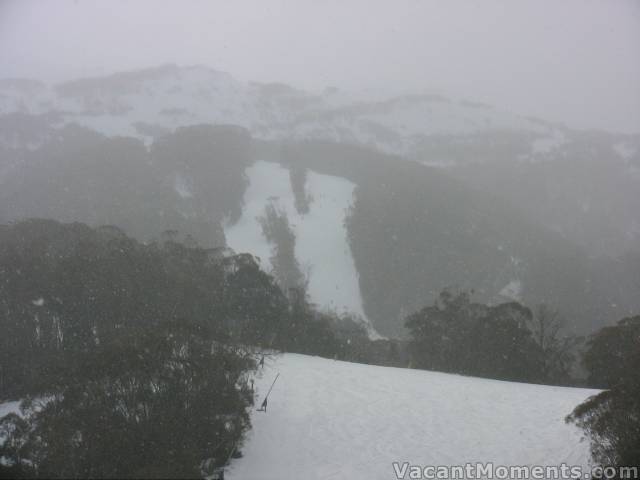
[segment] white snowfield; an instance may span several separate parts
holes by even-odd
[[[0,114],[16,112],[34,114],[54,113],[58,116],[57,125],[76,123],[109,136],[130,136],[138,138],[149,144],[155,135],[150,129],[171,131],[179,127],[202,123],[239,125],[248,129],[254,137],[267,140],[282,139],[317,139],[362,144],[390,153],[410,154],[419,146],[421,138],[433,135],[466,135],[490,131],[528,132],[543,143],[532,144],[532,154],[550,150],[563,144],[558,127],[464,100],[451,100],[431,94],[403,95],[383,100],[374,95],[328,89],[321,93],[304,91],[280,84],[244,83],[227,73],[200,66],[183,67],[164,65],[159,67],[76,81],[54,86],[30,80],[0,79]],[[0,138],[0,144],[12,141]]]
[[[0,418],[1,418],[11,413],[19,413],[20,411],[20,401],[8,401],[10,402],[0,403]]]
[[[20,401],[8,401],[10,402],[0,403],[0,419],[4,418],[3,417],[12,413],[20,414]],[[5,438],[2,432],[0,432],[0,444],[4,443]],[[0,462],[2,461],[0,458]]]
[[[272,246],[264,236],[259,218],[265,214],[265,208],[270,204],[286,215],[296,237],[295,252],[296,259],[308,278],[308,293],[311,301],[322,309],[335,311],[340,314],[353,314],[364,322],[371,338],[381,338],[368,320],[364,311],[357,272],[348,241],[345,219],[353,200],[354,184],[345,179],[309,171],[305,186],[306,194],[310,196],[309,212],[301,215],[297,212],[288,170],[278,164],[259,160],[245,171],[250,184],[244,196],[242,217],[234,224],[225,226],[225,235],[229,246],[239,252],[248,252],[258,257],[264,271],[271,271]]]
[[[263,374],[257,381],[259,406],[275,375],[281,373],[269,397],[267,413],[254,411],[252,417],[253,426],[242,449],[243,457],[234,461],[227,469],[226,478],[233,480],[256,480],[341,479],[357,480],[396,479],[392,462],[424,466],[448,466],[479,462],[493,462],[494,466],[535,465],[578,465],[587,470],[589,463],[589,445],[578,428],[563,421],[576,405],[598,391],[506,382],[425,371],[365,365],[294,354],[285,354],[274,359],[267,359]]]

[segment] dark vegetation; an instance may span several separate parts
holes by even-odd
[[[196,126],[161,135],[148,152],[140,140],[104,137],[72,125],[51,133],[49,119],[15,114],[0,119],[22,143],[43,143],[37,150],[0,148],[0,223],[33,216],[120,226],[96,228],[37,219],[0,227],[0,400],[25,397],[24,418],[9,416],[2,421],[0,434],[8,438],[0,455],[7,460],[0,470],[9,476],[198,476],[201,460],[220,466],[241,446],[253,397],[246,384],[255,367],[255,351],[274,349],[382,365],[409,366],[498,379],[605,388],[568,416],[590,436],[595,460],[605,465],[640,464],[639,317],[599,330],[585,345],[586,380],[575,376],[580,341],[568,333],[593,331],[615,315],[637,309],[640,257],[633,249],[617,259],[593,256],[535,221],[561,222],[583,206],[561,203],[568,210],[553,212],[558,202],[525,205],[515,200],[535,197],[535,191],[522,189],[522,178],[541,177],[535,185],[589,194],[590,185],[553,185],[544,164],[518,166],[500,176],[479,177],[472,163],[456,171],[460,182],[430,168],[362,148],[318,142],[282,145],[253,142],[245,130],[234,127]],[[266,209],[263,226],[274,247],[275,279],[260,270],[253,256],[226,250],[222,222],[238,218],[246,185],[244,170],[258,154],[289,167],[298,212],[306,213],[311,201],[304,189],[308,169],[347,178],[357,184],[355,203],[346,222],[367,313],[382,334],[408,334],[410,339],[371,341],[356,319],[316,311],[304,292],[304,273],[292,254],[295,243],[287,218],[275,209]],[[584,246],[598,251],[592,240],[601,224],[586,215],[571,226],[570,237],[586,236]],[[599,219],[624,204],[632,214],[638,196],[623,194],[598,207]],[[498,293],[514,277],[524,281],[522,303],[507,300]],[[591,158],[588,177],[618,182],[621,169],[605,172]],[[564,148],[570,158],[559,166],[570,171],[584,152],[571,143]],[[481,286],[474,294],[442,290],[443,285]],[[472,178],[474,187],[502,192],[501,199],[467,187]],[[511,155],[513,138],[506,136],[500,149]],[[466,156],[478,149],[462,143],[456,152]],[[561,314],[548,308],[527,309],[542,302],[559,307]],[[607,233],[617,238],[620,225],[613,223]],[[424,151],[445,149],[437,141]],[[606,147],[596,142],[594,151],[602,153]]]
[[[567,421],[575,423],[584,429],[591,442],[591,448],[593,459],[602,466],[640,466],[640,315],[623,319],[617,325],[603,328],[590,338],[583,362],[589,373],[589,384],[605,389],[600,393],[593,396],[579,406],[567,417]]]
[[[365,148],[328,142],[270,143],[253,140],[245,129],[229,126],[190,126],[157,136],[149,151],[139,139],[109,138],[79,127],[51,128],[52,119],[15,114],[0,116],[2,143],[0,150],[0,222],[29,218],[50,218],[65,222],[80,221],[93,226],[114,224],[139,241],[157,241],[160,231],[177,230],[207,248],[225,246],[223,222],[232,222],[239,216],[246,187],[245,168],[257,158],[278,161],[289,168],[297,211],[304,214],[313,202],[304,188],[308,170],[345,178],[358,185],[347,223],[350,245],[359,276],[365,311],[380,333],[391,336],[403,335],[403,317],[435,299],[447,284],[475,290],[478,300],[488,303],[505,302],[499,291],[515,278],[524,285],[520,301],[528,305],[553,304],[569,321],[567,328],[581,335],[638,310],[638,252],[629,251],[619,260],[580,248],[571,239],[599,231],[606,244],[620,230],[598,220],[589,225],[581,223],[595,216],[577,213],[583,204],[569,204],[565,197],[586,198],[597,219],[613,218],[620,204],[633,214],[637,201],[630,188],[602,203],[607,195],[580,177],[575,184],[555,185],[555,176],[534,166],[512,167],[491,184],[468,163],[454,172],[458,180],[442,171]],[[562,178],[577,178],[571,170],[594,143],[598,155],[607,153],[602,143],[588,138],[570,143],[564,149],[570,157],[565,163],[543,162],[565,168]],[[536,198],[548,190],[558,205],[550,216],[546,200],[525,205],[514,197]],[[478,142],[490,144],[491,136],[460,146],[460,155],[471,161]],[[620,167],[608,172],[598,170],[588,178],[602,178],[606,172],[607,185],[615,184],[622,174]],[[572,228],[570,237],[558,232],[558,225]],[[504,136],[506,144],[532,141]],[[487,171],[500,170],[503,164],[488,164]],[[35,150],[19,147],[25,144],[38,146]],[[576,220],[577,224],[562,220],[566,217]],[[16,148],[7,147],[16,138]]]
[[[254,257],[221,248],[207,249],[197,246],[191,237],[165,231],[161,241],[143,245],[114,227],[91,228],[80,223],[64,224],[47,220],[31,220],[0,227],[0,332],[0,399],[23,398],[22,416],[10,414],[0,422],[0,433],[6,440],[0,452],[4,476],[131,477],[191,477],[200,475],[202,466],[222,466],[241,449],[243,437],[250,425],[248,411],[255,399],[248,385],[258,352],[274,350],[303,353],[372,364],[413,367],[506,380],[570,385],[582,382],[572,376],[579,340],[566,334],[557,312],[543,306],[533,311],[516,302],[489,305],[472,300],[471,292],[443,290],[434,303],[406,317],[410,340],[370,340],[358,320],[316,311],[309,303],[303,287],[283,290],[274,278],[260,270]],[[585,384],[609,389],[577,408],[570,418],[587,430],[594,443],[594,457],[607,464],[637,459],[638,419],[638,317],[604,329],[589,340],[584,358],[589,377]]]
[[[516,302],[505,303],[490,306],[472,301],[470,293],[444,290],[435,303],[407,317],[406,325],[410,332],[411,339],[408,347],[413,367],[505,380],[555,384],[571,384],[577,381],[570,376],[574,358],[572,348],[573,339],[561,332],[557,320],[548,307],[540,307],[534,316],[530,309]]]
[[[310,204],[313,200],[306,191],[305,187],[308,171],[306,167],[298,167],[294,165],[290,167],[289,171],[290,175],[290,181],[294,198],[295,206],[298,213],[303,215],[308,213],[310,208]]]
[[[34,151],[0,151],[0,174],[7,168],[6,179],[0,178],[0,216],[6,219],[49,218],[65,222],[80,221],[93,226],[116,225],[135,238],[142,241],[157,240],[160,232],[174,230],[190,235],[201,245],[208,247],[221,247],[225,245],[222,223],[225,218],[234,219],[239,216],[246,184],[244,170],[251,162],[251,137],[240,127],[202,125],[182,128],[155,141],[150,151],[137,139],[120,137],[108,138],[84,128],[70,126],[32,140],[43,145]]]
[[[273,254],[271,258],[271,263],[273,267],[272,273],[280,285],[286,290],[290,288],[304,288],[307,281],[295,256],[295,244],[296,240],[295,235],[290,225],[286,212],[280,210],[275,202],[271,202],[265,208],[264,215],[259,220],[261,224],[263,234],[266,240],[273,245]]]
[[[577,385],[605,389],[579,405],[566,419],[583,428],[591,443],[592,457],[596,463],[605,467],[640,466],[640,316],[625,318],[613,326],[604,327],[588,338],[580,356],[582,340],[565,334],[558,313],[543,305],[533,311],[515,302],[489,306],[472,301],[469,293],[444,290],[435,303],[407,317],[406,324],[412,334],[408,349],[412,365],[421,368],[505,380],[567,385]],[[586,379],[575,378],[576,359],[580,357],[588,375]]]
[[[0,327],[2,331],[2,398],[14,397],[47,387],[50,369],[57,359],[69,353],[91,351],[126,327],[151,327],[168,322],[187,322],[221,342],[324,355],[333,357],[341,353],[341,344],[330,325],[347,322],[331,315],[318,313],[311,308],[303,291],[294,289],[285,294],[272,277],[260,270],[253,256],[246,254],[234,254],[226,249],[208,249],[184,245],[172,234],[162,243],[142,244],[128,237],[115,227],[91,228],[79,223],[67,224],[44,220],[29,220],[0,228]]]
[[[626,158],[612,148],[615,143],[634,142],[630,139],[613,139],[610,135],[599,132],[570,132],[565,130],[563,143],[551,152],[531,152],[531,139],[521,143],[519,152],[506,152],[502,155],[497,153],[484,157],[485,162],[462,162],[447,171],[471,186],[487,192],[493,192],[509,204],[517,206],[526,216],[561,233],[574,243],[583,247],[592,255],[620,256],[632,251],[638,256],[638,243],[634,235],[629,235],[629,226],[635,224],[640,204],[639,178],[633,171],[640,163],[640,150]],[[444,150],[453,143],[452,139],[442,144],[443,149],[430,158],[453,159],[462,158],[471,159],[482,158],[482,147],[476,142],[467,143],[460,152],[460,156],[451,158]],[[484,145],[494,147],[493,136],[484,135]],[[512,161],[520,156],[524,161]]]
[[[80,223],[64,224],[46,220],[31,220],[0,227],[0,399],[27,398],[23,405],[24,419],[12,414],[2,421],[3,436],[9,437],[0,456],[7,460],[2,468],[11,475],[85,477],[198,476],[201,461],[210,458],[209,465],[223,465],[240,445],[250,422],[247,411],[254,401],[246,383],[255,365],[255,351],[269,349],[322,355],[332,358],[349,358],[348,339],[333,326],[344,321],[312,310],[303,291],[292,290],[285,295],[272,277],[261,271],[252,255],[185,245],[175,232],[167,232],[163,242],[144,245],[130,238],[115,227],[91,228]]]
[[[118,330],[112,337],[93,346],[90,350],[63,355],[59,360],[48,387],[40,391],[41,397],[29,396],[22,406],[23,418],[13,413],[0,421],[0,430],[8,434],[9,439],[2,453],[9,461],[9,473],[31,477],[100,478],[196,478],[204,459],[222,466],[239,446],[243,435],[250,426],[248,411],[254,400],[246,377],[256,367],[253,357],[245,352],[217,343],[197,326],[174,323],[145,327],[126,327]]]
[[[318,141],[305,141],[296,143],[269,144],[257,143],[261,155],[296,170],[306,168],[320,173],[346,178],[357,185],[353,206],[347,220],[350,247],[359,276],[365,311],[381,334],[392,336],[401,334],[405,315],[437,299],[439,292],[448,285],[455,285],[468,290],[473,289],[479,301],[492,304],[508,301],[500,292],[512,279],[519,279],[524,287],[519,301],[527,305],[552,304],[567,320],[566,329],[578,334],[584,334],[640,308],[638,301],[637,255],[627,254],[624,261],[593,255],[554,230],[555,224],[543,224],[541,215],[533,216],[517,202],[506,201],[494,192],[517,189],[524,179],[505,179],[510,185],[492,185],[488,189],[470,188],[465,178],[458,180],[440,170],[357,146]],[[473,157],[473,148],[465,150],[466,157]],[[563,199],[566,193],[559,192],[553,198]],[[535,193],[526,198],[537,198]]]

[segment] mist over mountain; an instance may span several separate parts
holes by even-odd
[[[32,80],[0,80],[0,222],[32,217],[115,225],[146,242],[174,230],[207,247],[228,247],[257,255],[263,268],[273,273],[286,289],[303,283],[318,306],[357,315],[372,331],[391,336],[403,334],[402,320],[449,286],[473,289],[481,299],[492,303],[512,299],[532,305],[544,302],[560,309],[574,331],[587,332],[640,309],[640,135],[573,130],[567,126],[512,114],[476,102],[430,94],[411,94],[390,98],[374,98],[330,88],[316,94],[282,84],[243,83],[226,73],[204,67],[165,66],[51,85]]]
[[[482,0],[334,0],[109,0],[0,0],[0,478],[205,478],[209,480],[448,478],[640,478],[640,147],[640,3],[635,0]]]

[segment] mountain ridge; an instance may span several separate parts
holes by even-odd
[[[485,302],[514,299],[531,304],[546,302],[559,307],[579,330],[589,330],[633,312],[640,287],[632,270],[640,255],[634,248],[640,238],[640,176],[633,173],[640,162],[640,137],[576,131],[541,121],[497,114],[485,121],[484,115],[495,110],[473,102],[461,102],[428,93],[372,101],[351,97],[333,89],[314,95],[283,84],[242,83],[225,73],[205,68],[168,66],[60,84],[64,96],[28,96],[26,90],[41,88],[33,83],[0,82],[0,175],[2,206],[0,221],[32,216],[118,225],[145,242],[167,229],[180,231],[207,246],[225,246],[225,231],[242,218],[250,168],[260,161],[276,162],[289,172],[291,185],[285,196],[290,214],[277,221],[290,226],[275,236],[288,242],[286,263],[306,267],[300,253],[309,249],[289,238],[318,192],[307,191],[308,172],[347,180],[355,185],[351,204],[343,198],[347,236],[334,246],[353,255],[365,315],[382,334],[397,335],[405,315],[432,301],[442,288],[454,285],[475,290]],[[283,207],[266,197],[264,209],[271,204],[281,216]],[[260,252],[278,247],[265,237]]]

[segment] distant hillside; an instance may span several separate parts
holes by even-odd
[[[0,80],[0,221],[36,217],[117,225],[140,240],[149,241],[168,231],[181,231],[203,246],[229,246],[259,254],[263,268],[272,271],[286,288],[301,282],[308,286],[313,301],[324,308],[349,311],[367,319],[384,335],[402,334],[403,317],[431,301],[443,287],[473,288],[481,301],[517,300],[532,305],[543,301],[559,308],[576,331],[584,332],[640,310],[640,173],[640,137],[602,132],[579,132],[560,125],[498,111],[486,105],[423,94],[378,100],[332,89],[314,95],[283,84],[246,84],[225,73],[201,67],[167,66],[50,86],[27,80]]]
[[[182,126],[201,123],[240,125],[248,129],[254,137],[262,139],[316,139],[359,144],[429,162],[471,161],[460,151],[473,144],[478,162],[486,155],[514,154],[526,157],[540,157],[573,140],[573,132],[566,127],[498,110],[486,105],[466,100],[454,100],[434,94],[409,94],[387,99],[374,98],[330,88],[321,93],[310,93],[282,84],[242,83],[229,74],[201,66],[185,67],[165,65],[154,68],[74,81],[52,86],[29,80],[0,80],[0,113],[57,114],[59,123],[78,123],[106,134],[134,136],[148,141],[162,133]],[[456,149],[452,149],[451,137],[461,137]],[[494,138],[491,142],[485,136],[489,131]]]
[[[480,301],[519,300],[531,305],[544,301],[561,309],[574,329],[585,332],[639,308],[633,263],[622,264],[606,257],[591,259],[582,249],[492,196],[471,188],[439,170],[353,146],[309,142],[288,144],[252,142],[246,131],[233,127],[193,126],[162,137],[148,149],[137,139],[107,138],[87,130],[67,126],[40,148],[11,153],[15,165],[6,172],[0,191],[1,216],[6,220],[33,217],[86,222],[92,225],[115,224],[145,242],[177,231],[206,247],[228,246],[260,256],[263,268],[307,284],[312,301],[324,308],[348,311],[370,320],[376,329],[387,336],[401,334],[403,317],[429,303],[447,285],[475,289]],[[283,230],[264,231],[269,208],[286,222]],[[290,238],[285,248],[278,238]],[[294,264],[299,272],[290,276]]]
[[[640,303],[631,297],[640,292],[640,283],[635,272],[636,261],[624,265],[609,257],[592,257],[582,248],[540,223],[530,219],[521,209],[504,203],[498,196],[472,188],[439,170],[360,148],[320,142],[305,142],[282,145],[270,152],[274,158],[279,158],[292,168],[300,168],[345,178],[356,184],[353,207],[347,220],[351,248],[359,275],[366,313],[383,334],[396,332],[404,316],[424,305],[426,299],[433,300],[441,289],[450,286],[474,289],[479,298],[491,302],[513,299],[532,305],[543,302],[559,307],[573,328],[583,332],[640,308]]]
[[[255,139],[283,141],[320,140],[363,146],[428,165],[453,170],[454,175],[515,205],[544,225],[589,250],[590,254],[618,256],[640,243],[640,136],[600,132],[575,131],[565,126],[498,110],[484,104],[423,93],[380,98],[329,88],[319,93],[306,92],[280,83],[265,84],[240,82],[227,73],[200,66],[186,67],[165,65],[154,68],[78,80],[54,86],[31,80],[12,79],[0,80],[0,149],[35,148],[55,135],[55,129],[74,122],[108,136],[127,136],[141,139],[146,145],[179,127],[197,124],[230,124],[245,127]]]

